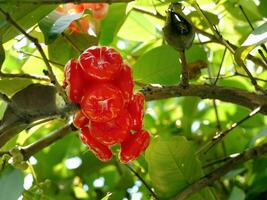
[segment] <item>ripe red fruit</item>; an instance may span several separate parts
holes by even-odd
[[[65,65],[64,72],[65,79],[63,85],[65,88],[68,96],[70,100],[71,101],[75,103],[79,103],[82,97],[83,93],[83,87],[84,82],[82,77],[84,76],[82,74],[83,72],[81,68],[75,59],[72,59]]]
[[[123,163],[127,163],[135,159],[148,147],[150,140],[150,136],[148,132],[144,130],[141,130],[127,138],[127,140],[121,143],[121,149],[119,157],[121,162]]]
[[[84,6],[82,4],[66,3],[68,4],[61,5],[56,8],[56,12],[57,11],[61,13],[68,14],[73,14],[80,13],[84,11]]]
[[[113,48],[103,47],[90,47],[81,54],[79,58],[79,62],[82,68],[87,75],[97,80],[110,80],[114,79],[121,69],[123,60],[119,53],[114,50]]]
[[[130,67],[126,64],[123,64],[120,73],[119,73],[117,78],[115,79],[114,84],[118,87],[119,87],[122,92],[125,102],[125,103],[129,103],[132,98],[133,94],[134,83],[133,80],[132,75],[132,71]]]
[[[97,84],[90,88],[88,90],[84,95],[81,101],[81,109],[84,114],[91,120],[97,122],[106,122],[116,118],[123,107],[123,100],[122,95],[119,89],[113,85],[109,83],[104,83],[100,84]]]
[[[94,139],[90,133],[88,128],[85,127],[81,129],[81,139],[84,143],[88,145],[89,149],[94,153],[99,160],[104,161],[108,161],[112,159],[112,153],[110,149],[106,146],[100,143]]]
[[[104,123],[91,122],[90,125],[90,131],[92,136],[98,141],[103,144],[107,145],[111,145],[118,144],[122,142],[130,135],[130,131],[132,124],[132,120],[130,115],[127,110],[124,110],[120,112],[120,113],[116,118],[108,122]]]
[[[142,129],[143,124],[144,110],[144,106],[145,98],[143,94],[141,93],[137,93],[133,95],[133,97],[128,106],[128,110],[133,120],[133,130],[134,130],[138,131]]]
[[[73,119],[73,123],[76,128],[81,128],[87,125],[89,121],[87,117],[80,111],[76,112]]]

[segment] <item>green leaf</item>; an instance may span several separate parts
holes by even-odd
[[[167,139],[163,139],[159,137],[155,138],[151,143],[146,153],[146,159],[148,163],[148,170],[151,180],[156,192],[160,197],[164,199],[168,199],[172,197],[184,189],[191,184],[196,180],[203,176],[200,162],[195,155],[195,150],[192,143],[187,141],[185,137],[178,136]],[[207,188],[198,193],[193,195],[190,199],[214,199]]]
[[[236,186],[235,185],[232,191],[228,200],[245,200],[246,196],[245,192],[243,190]]]
[[[49,59],[50,59],[57,62],[62,64],[66,64],[66,62],[72,58],[77,58],[80,54],[80,52],[75,49],[74,48],[70,43],[65,40],[67,39],[61,36],[60,36],[52,43],[48,45],[48,51]],[[80,49],[83,51],[89,47],[97,44],[97,38],[89,35],[85,33],[77,33],[71,32],[73,33],[65,33],[68,38],[72,41],[75,41],[75,45]]]
[[[244,16],[239,7],[240,4],[250,21],[255,22],[253,21],[261,20],[262,18],[257,6],[254,1],[246,0],[232,0],[230,1],[225,1],[223,4],[225,8],[225,10],[229,13],[235,18],[241,21],[243,21],[247,22],[246,18]]]
[[[15,4],[8,1],[10,0],[6,0],[6,3],[1,3],[1,8],[10,14],[13,20],[18,24],[25,30],[29,29],[32,26],[42,19],[44,17],[56,7],[56,5],[46,5],[24,4]],[[2,35],[2,38],[4,43],[13,38],[19,34],[21,34],[13,25],[6,21],[4,16],[1,13],[0,18],[0,35]]]
[[[196,23],[206,28],[208,28],[207,25],[202,18],[201,19],[197,11],[192,11],[188,16],[189,19],[194,22],[195,25]],[[213,25],[217,25],[219,23],[219,19],[218,16],[212,13],[207,11],[203,11],[203,12],[205,15],[210,21]]]
[[[127,40],[138,41],[147,41],[155,39],[158,34],[159,31],[151,21],[149,21],[145,15],[138,12],[132,11],[131,11],[127,18],[125,22],[118,33],[118,36]]]
[[[256,47],[263,43],[265,43],[267,40],[267,22],[265,22],[265,23],[255,29],[247,38],[243,43],[240,48],[237,49],[235,53],[235,59],[238,65],[243,65],[243,62],[246,58],[250,52],[252,50]]]
[[[4,62],[5,58],[5,51],[3,47],[2,41],[2,37],[0,35],[0,70]]]
[[[100,37],[99,41],[101,45],[108,45],[111,43],[118,32],[126,17],[126,10],[127,4],[125,3],[120,3],[116,4],[112,4],[109,8],[108,14],[106,18],[102,21],[101,26],[101,30]]]
[[[4,79],[0,80],[0,92],[1,92],[9,96],[12,95],[18,91],[26,87],[32,83],[32,81],[28,79],[17,78],[13,78],[11,79]]]
[[[169,46],[165,45],[153,49],[149,51],[139,58],[135,64],[133,65],[134,79],[145,83],[171,84],[174,84],[179,82],[180,78],[180,73],[181,69],[179,61],[178,53],[172,48]]]
[[[70,24],[72,22],[82,17],[83,13],[79,13],[70,15],[65,15],[56,11],[53,11],[39,22],[39,26],[45,37],[45,43],[47,44],[51,44]]]
[[[12,170],[10,171],[9,171],[0,177],[0,186],[1,184],[0,191],[0,199],[7,200],[17,200],[22,193],[24,189],[23,186],[24,178],[22,173],[18,170]]]
[[[79,56],[79,52],[78,52],[68,43],[66,41],[63,37],[58,37],[54,42],[49,45],[48,46],[48,51],[49,59],[65,65],[67,61],[71,58],[76,58]]]
[[[260,0],[260,4],[258,8],[260,13],[262,13],[260,14],[264,16],[267,17],[267,12],[266,14],[267,6],[267,1],[265,0]]]
[[[203,60],[206,61],[207,59],[207,54],[204,49],[205,48],[202,48],[198,45],[192,45],[191,48],[190,48],[185,52],[187,61],[189,63],[199,60]]]

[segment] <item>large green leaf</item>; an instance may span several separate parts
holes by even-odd
[[[17,200],[22,193],[24,189],[23,186],[24,179],[23,175],[20,171],[16,170],[12,170],[10,171],[9,171],[0,177],[0,199],[5,200]]]
[[[192,143],[187,141],[185,137],[178,136],[167,139],[163,139],[159,137],[155,138],[151,143],[146,153],[146,159],[148,163],[148,169],[150,177],[156,192],[163,199],[168,199],[172,197],[184,189],[196,180],[203,176],[200,162],[195,155],[195,150]],[[208,199],[210,200],[214,198],[208,189],[205,189],[196,194],[192,195],[190,199]]]
[[[142,56],[140,58],[133,66],[134,75],[134,79],[142,82],[149,83],[170,84],[174,84],[179,82],[180,78],[180,73],[181,69],[179,61],[178,53],[172,48],[169,46],[160,46],[149,51]]]
[[[56,7],[55,5],[46,5],[24,4],[16,4],[12,3],[8,0],[6,0],[6,3],[1,4],[1,8],[3,9],[10,14],[13,19],[25,30],[29,29],[29,28],[35,24],[44,17]],[[14,26],[6,21],[4,16],[1,13],[0,18],[0,35],[2,35],[2,38],[4,43],[16,36],[16,35],[21,34]]]
[[[53,11],[39,22],[39,26],[45,37],[45,43],[48,44],[52,43],[70,24],[73,21],[78,19],[82,17],[83,13],[79,13],[70,15],[65,15],[56,11]]]
[[[240,48],[237,49],[235,53],[235,59],[237,63],[237,64],[242,65],[243,62],[251,51],[256,47],[263,43],[265,43],[267,40],[267,22],[265,22],[265,23],[255,29],[247,38],[243,43]]]
[[[80,54],[64,37],[60,36],[52,43],[48,45],[48,48],[49,58],[54,61],[64,64],[70,59],[73,58],[77,58]],[[85,33],[78,33],[72,32],[74,33],[65,33],[70,40],[75,42],[76,47],[83,51],[84,50],[89,47],[97,44],[97,38],[89,35]]]
[[[197,45],[192,45],[192,47],[191,47],[185,52],[187,61],[189,63],[199,60],[203,60],[206,61],[207,59],[207,54],[204,49]]]
[[[107,17],[102,21],[101,26],[101,30],[100,37],[99,41],[101,45],[108,45],[111,43],[118,32],[126,17],[126,10],[127,4],[123,3],[118,3],[120,4],[113,4],[109,7],[109,11]]]
[[[135,41],[147,41],[155,39],[159,31],[158,30],[156,26],[146,17],[147,16],[140,13],[133,11],[131,11],[127,18],[125,22],[118,33],[118,36],[125,39]]]
[[[230,13],[234,18],[247,22],[246,19],[241,10],[239,7],[239,5],[243,7],[243,9],[247,16],[251,21],[256,21],[262,19],[262,18],[261,14],[260,14],[257,6],[254,1],[248,0],[227,0],[229,1],[225,1],[223,4],[228,13]]]
[[[232,191],[228,200],[245,200],[246,196],[245,192],[241,189],[240,188],[235,186]]]

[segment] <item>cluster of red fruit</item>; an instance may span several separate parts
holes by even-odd
[[[81,139],[98,158],[103,161],[109,161],[112,157],[111,145],[120,144],[121,149],[119,154],[119,158],[122,163],[126,163],[137,158],[148,146],[150,139],[149,132],[142,130],[144,113],[144,97],[142,93],[133,93],[134,82],[133,81],[131,68],[123,62],[121,55],[112,48],[106,47],[91,47],[86,50],[79,56],[78,60],[72,59],[66,64],[64,72],[65,77],[64,86],[70,101],[80,105],[81,110],[75,114],[73,122],[75,126],[81,130]]]

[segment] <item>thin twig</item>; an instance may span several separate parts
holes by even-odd
[[[246,20],[253,31],[255,30],[249,18],[245,12],[242,6],[240,4],[239,7],[242,13],[246,19]],[[261,46],[265,51],[266,53],[266,46],[263,44],[261,44]],[[266,60],[266,58],[262,53],[261,57],[262,55],[263,60]]]
[[[185,55],[185,51],[177,51],[179,52],[180,62],[182,67],[182,71],[181,76],[182,74],[181,80],[181,84],[183,87],[187,87],[189,84],[189,75],[187,67],[187,64]]]
[[[66,41],[69,42],[69,43],[80,55],[83,51],[68,37],[64,32],[61,34]]]
[[[39,59],[43,60],[43,58],[39,56],[37,56],[33,54],[20,50],[16,51],[19,53],[25,54],[25,55],[33,57]],[[49,60],[48,58],[49,63],[62,67],[64,67],[64,65],[55,61]]]
[[[216,121],[216,127],[218,131],[221,131],[222,130],[220,121],[218,111],[216,100],[213,100],[213,105],[215,113]]]
[[[234,167],[247,161],[253,159],[260,157],[267,153],[267,143],[264,144],[256,147],[255,147],[246,151],[245,151],[239,155],[229,160],[227,163],[208,174],[196,181],[174,197],[174,200],[183,200],[187,199],[190,195],[195,193],[202,189],[203,188],[210,185],[221,177],[228,172],[232,170],[233,170]]]
[[[213,40],[207,40],[209,41],[199,42],[195,42],[192,44],[197,45],[202,45],[216,42]]]
[[[246,75],[242,74],[238,72],[233,73],[235,74],[230,75],[220,76],[219,79],[225,79],[234,77],[239,76],[246,78],[250,78]],[[267,82],[267,80],[260,78],[254,78],[258,81]],[[203,77],[206,79],[215,79],[218,77]]]
[[[262,58],[265,63],[266,64],[267,64],[267,60],[261,49],[258,49],[258,52]]]
[[[202,168],[207,168],[215,165],[218,164],[225,162],[229,160],[238,156],[240,154],[238,153],[234,154],[232,154],[232,155],[221,158],[214,160],[213,160],[202,166]]]
[[[227,48],[225,48],[223,54],[221,62],[219,68],[218,73],[215,80],[213,84],[216,85],[220,75],[221,70],[224,60],[226,54]]]
[[[128,164],[129,165],[125,165],[136,177],[140,180],[151,194],[156,200],[160,199],[159,198],[151,188],[137,171],[136,171]]]
[[[233,75],[238,76],[240,76],[246,78],[250,78],[246,75],[242,74],[238,72],[234,72],[236,73]],[[264,82],[267,82],[267,80],[259,78],[255,78],[256,80]]]
[[[254,28],[251,22],[245,12],[242,6],[240,4],[239,7],[243,15],[248,23],[252,30],[254,30]]]
[[[29,159],[30,157],[41,150],[50,145],[56,141],[64,137],[70,133],[71,133],[72,129],[72,124],[66,124],[66,125],[56,130],[42,138],[31,144],[22,148],[22,152],[25,160]]]
[[[136,85],[142,87],[146,87],[148,84],[140,82],[135,80],[134,83]]]
[[[256,115],[256,114],[260,112],[261,108],[262,107],[258,107],[252,111],[246,116],[237,122],[233,124],[228,128],[215,135],[212,139],[212,140],[202,147],[201,148],[197,153],[200,153],[202,150],[207,148],[208,149],[204,152],[206,153],[212,148],[225,137],[225,136],[236,128],[244,122]]]
[[[237,46],[233,44],[228,41],[223,41],[217,38],[213,35],[203,30],[198,28],[195,26],[194,28],[197,33],[199,33],[204,36],[208,37],[210,40],[210,42],[214,42],[225,46],[226,43],[229,48],[227,49],[231,49],[232,54],[238,47]],[[165,17],[161,15],[157,14],[154,13],[138,7],[135,7],[131,10],[134,10],[138,12],[152,16],[162,20],[165,20]],[[259,65],[267,69],[267,64],[265,63],[260,59],[250,54],[246,57],[250,60],[257,65]]]
[[[196,11],[197,10],[207,23],[212,31],[214,35],[217,40],[221,41],[222,44],[233,54],[235,54],[235,49],[230,45],[228,41],[227,42],[219,32],[215,25],[212,24],[212,23],[205,14],[202,10],[199,5],[195,0],[193,4],[191,5],[195,7]],[[250,79],[251,82],[254,86],[255,90],[261,91],[261,92],[265,93],[264,89],[261,88],[257,83],[257,82],[253,76],[244,63],[242,63],[241,66],[245,71]]]
[[[0,7],[0,12],[4,15],[7,21],[11,24],[24,35],[25,35],[25,37],[35,44],[36,47],[42,57],[44,62],[46,66],[48,71],[48,75],[51,81],[56,87],[60,94],[67,103],[68,101],[68,99],[63,89],[58,82],[54,74],[51,66],[44,52],[42,47],[38,41],[38,39],[34,37],[33,37],[29,34],[20,26],[18,24],[10,15],[1,8]]]
[[[0,77],[3,78],[19,78],[30,79],[44,81],[50,81],[50,79],[48,77],[44,76],[35,75],[25,74],[9,74],[0,72]]]

